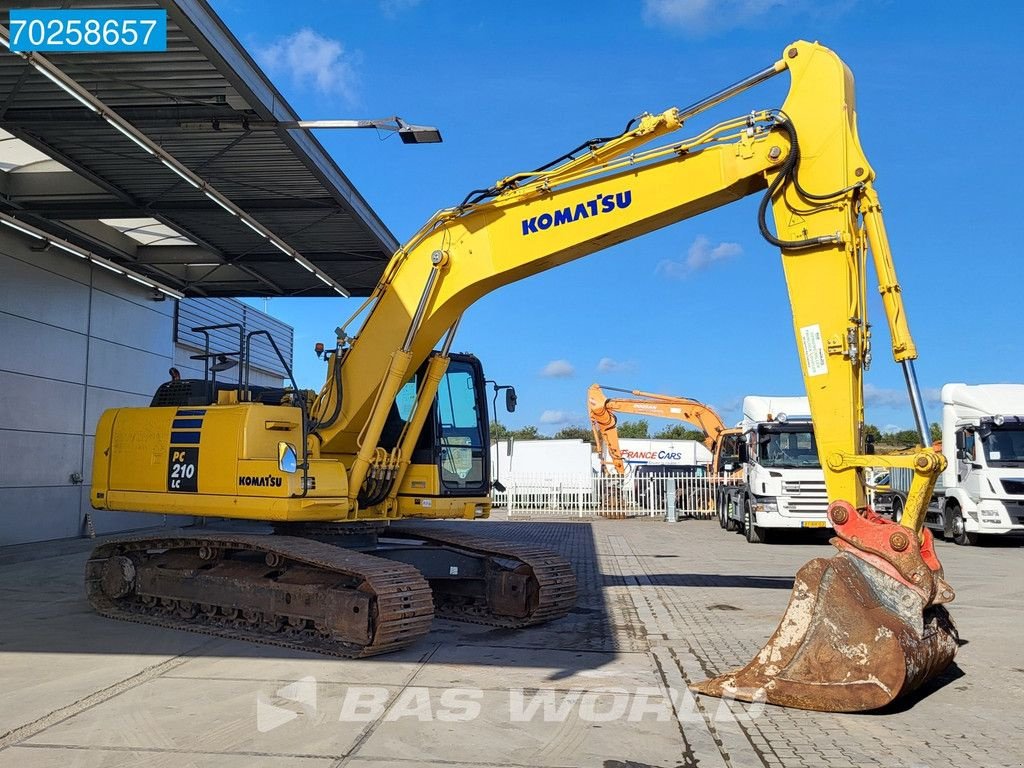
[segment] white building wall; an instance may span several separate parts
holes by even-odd
[[[194,351],[174,344],[175,300],[153,301],[153,291],[60,251],[36,251],[29,246],[37,242],[0,230],[0,546],[78,536],[86,532],[86,513],[98,534],[165,524],[163,515],[95,511],[89,503],[95,428],[101,413],[110,407],[148,406],[157,387],[169,379],[169,369],[176,364],[184,376],[202,376],[202,364],[187,359]],[[262,351],[264,369],[253,368],[251,384],[281,386],[282,378]],[[215,300],[222,311],[232,304],[238,314],[261,324],[283,325],[236,301]],[[283,326],[286,333],[274,333],[279,342],[287,335],[286,355],[291,363],[291,328]]]
[[[148,404],[156,387],[167,379],[173,353],[172,328],[174,301],[152,302],[150,290],[61,252],[32,250],[26,238],[0,231],[0,545],[78,536],[83,532],[86,513],[91,511],[89,497],[94,429],[101,411],[110,407]],[[162,519],[149,515],[122,513],[93,513],[94,526],[99,533],[163,523]]]

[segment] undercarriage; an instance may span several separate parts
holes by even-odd
[[[87,594],[94,608],[107,617],[351,658],[375,655],[406,648],[427,634],[434,616],[517,629],[566,616],[576,602],[576,580],[569,562],[548,550],[454,532],[425,530],[422,526],[386,527],[382,524],[313,524],[278,525],[273,534],[181,531],[162,535],[121,538],[103,543],[93,551],[86,568]]]

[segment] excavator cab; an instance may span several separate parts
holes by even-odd
[[[440,381],[433,405],[421,432],[411,458],[414,472],[436,471],[438,495],[446,497],[488,496],[491,472],[489,447],[490,426],[483,368],[478,358],[470,354],[451,354],[447,370]],[[426,365],[399,391],[381,439],[382,448],[393,448],[412,414],[417,389],[426,373]],[[413,492],[412,485],[399,491]]]

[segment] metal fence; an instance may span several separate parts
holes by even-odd
[[[510,518],[552,517],[607,517],[611,518],[662,517],[668,512],[670,503],[674,500],[674,514],[678,517],[709,519],[717,516],[716,495],[719,486],[735,480],[705,474],[698,476],[682,476],[667,474],[608,476],[546,473],[542,474],[516,474],[500,480],[505,488],[503,492],[493,491],[493,506],[506,508]]]

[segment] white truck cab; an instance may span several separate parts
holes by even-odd
[[[1024,384],[992,384],[972,385],[953,383],[943,386],[941,393],[943,406],[942,421],[943,452],[948,464],[937,492],[941,515],[930,514],[928,522],[959,543],[972,545],[980,534],[1002,534],[1024,531]]]
[[[739,484],[722,484],[717,498],[720,523],[729,530],[742,530],[749,542],[763,542],[772,528],[823,528],[828,526],[827,515],[828,498],[806,397],[779,397],[750,395],[743,400],[742,440],[739,445],[739,456],[742,472]]]
[[[981,534],[1024,533],[1024,384],[975,384],[951,383],[942,387],[942,451],[948,466],[940,477],[926,513],[925,523],[927,527],[961,545],[975,544]],[[888,508],[897,522],[901,517],[912,476],[912,470],[897,468],[890,472],[890,490],[880,495],[879,509],[884,511]]]

